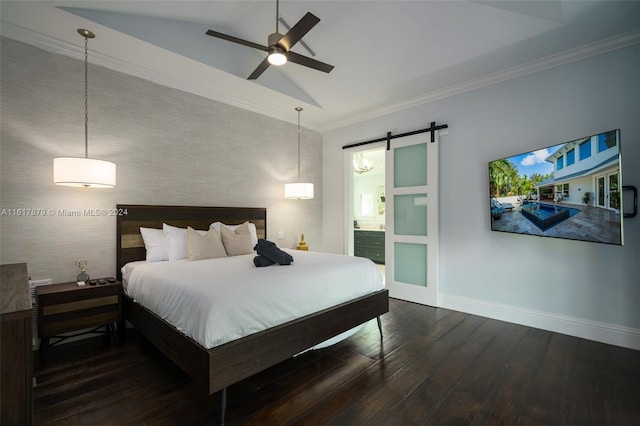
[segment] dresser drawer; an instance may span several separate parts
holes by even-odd
[[[385,253],[384,249],[368,248],[367,249],[367,257],[373,261],[377,263],[384,263],[385,259]]]
[[[367,251],[365,247],[363,246],[358,247],[354,248],[354,256],[363,257],[367,257]]]
[[[354,246],[356,247],[360,246],[364,247],[366,244],[366,238],[361,236],[355,236],[354,239]]]
[[[102,325],[120,321],[118,305],[119,301],[118,296],[111,296],[85,301],[91,303],[85,303],[73,302],[64,304],[44,306],[43,315],[39,324],[39,334],[44,337],[85,328],[96,327]]]
[[[384,248],[385,241],[385,237],[384,233],[380,232],[371,232],[372,235],[367,238],[366,243],[367,247],[380,247]]]

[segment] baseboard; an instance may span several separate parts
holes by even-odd
[[[440,294],[440,307],[532,327],[614,345],[631,349],[640,350],[640,329],[633,328],[542,311],[535,310],[476,299],[465,298],[453,295],[446,295]]]

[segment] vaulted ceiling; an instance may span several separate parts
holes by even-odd
[[[267,44],[267,36],[275,30],[276,0],[242,1],[205,1],[169,0],[110,1],[90,0],[64,1],[1,1],[1,35],[55,52],[80,58],[85,44],[75,29],[88,28],[98,36],[89,45],[91,62],[283,120],[296,122],[295,106],[304,107],[303,124],[321,131],[334,128],[543,69],[640,42],[640,1],[519,0],[515,1],[334,1],[324,0],[280,1],[280,15],[291,27],[309,10],[322,20],[302,39],[316,54],[315,59],[334,65],[335,69],[328,74],[290,63],[279,67],[271,66],[257,81],[245,79],[265,56],[264,52],[205,35],[207,28],[261,44]],[[307,56],[312,55],[299,43],[291,50]]]

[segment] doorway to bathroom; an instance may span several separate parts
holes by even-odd
[[[383,144],[378,146],[369,146],[364,150],[348,152],[347,158],[350,182],[348,194],[350,215],[348,231],[348,254],[368,258],[377,264],[384,277],[385,253],[385,208],[386,204],[385,187],[385,146]]]
[[[388,151],[384,142],[379,145],[368,145],[366,150],[361,146],[349,146],[350,151],[345,151],[345,174],[348,189],[345,193],[345,204],[348,208],[345,239],[347,248],[346,253],[368,258],[380,265],[390,297],[438,307],[438,147],[439,133],[433,134],[433,141],[422,132],[395,136]],[[380,170],[380,180],[376,180],[373,173],[377,165]]]

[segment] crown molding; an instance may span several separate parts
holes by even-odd
[[[474,79],[425,93],[416,97],[391,104],[324,125],[314,121],[305,121],[305,127],[321,132],[333,130],[405,110],[506,81],[634,45],[640,43],[640,31],[633,31],[602,40],[499,71]],[[297,118],[291,112],[268,108],[222,91],[216,90],[209,85],[196,84],[164,73],[107,55],[92,51],[91,56],[91,63],[153,82],[160,85],[180,90],[286,122],[295,123]],[[0,27],[0,35],[52,52],[82,60],[84,52],[81,45],[74,45],[14,24],[4,21]],[[276,91],[274,95],[283,96]]]
[[[296,115],[288,111],[282,111],[257,104],[215,89],[208,85],[197,84],[127,61],[95,51],[90,51],[90,64],[104,67],[119,72],[146,80],[163,86],[180,90],[269,117],[294,124],[296,123]],[[83,46],[70,43],[31,30],[8,22],[2,21],[0,28],[0,35],[14,40],[40,48],[47,51],[80,60],[84,60],[84,50]],[[316,130],[321,127],[319,123],[312,121],[306,121],[304,127]],[[193,61],[198,66],[209,67]],[[262,88],[266,91],[273,91],[268,88]],[[275,92],[279,96],[287,96]],[[294,103],[300,104],[300,100]]]
[[[413,98],[369,111],[365,113],[343,120],[334,122],[329,126],[323,126],[321,132],[333,130],[426,104],[509,80],[546,70],[634,45],[640,43],[640,31],[633,31],[602,40],[526,63],[447,87],[429,92]]]

